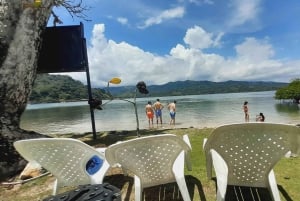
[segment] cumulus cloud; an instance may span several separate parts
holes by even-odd
[[[266,60],[274,56],[274,51],[272,46],[270,45],[266,39],[265,40],[261,40],[259,41],[254,38],[246,38],[244,42],[241,44],[235,46],[237,47],[235,47],[238,57],[251,61],[254,63],[258,63]]]
[[[219,34],[214,40],[214,38],[213,34],[207,32],[202,28],[198,26],[194,26],[193,28],[188,29],[184,38],[184,42],[190,46],[192,48],[197,48],[201,49],[218,46],[220,41],[223,34]]]
[[[180,18],[184,16],[185,12],[185,11],[184,7],[179,6],[181,7],[177,7],[170,9],[162,11],[159,15],[154,16],[147,19],[142,26],[138,27],[143,29],[156,24],[160,24],[167,20],[168,20],[176,18]]]
[[[214,46],[214,42],[222,37],[216,36],[214,39],[214,34],[206,31],[200,27],[194,27],[187,30],[184,40],[189,45],[179,44],[170,49],[169,54],[161,56],[147,52],[140,48],[124,42],[117,43],[105,37],[105,28],[104,24],[98,24],[94,26],[93,33],[88,51],[91,82],[93,87],[104,87],[112,77],[120,77],[122,80],[121,86],[134,85],[139,81],[144,80],[148,85],[159,84],[181,80],[203,80],[216,81],[239,80],[251,81],[255,80],[266,81],[280,81],[289,82],[292,78],[299,77],[298,69],[300,61],[282,61],[274,59],[275,52],[272,46],[267,39],[245,38],[243,42],[235,46],[236,55],[232,57],[228,58],[221,55],[212,53],[204,53],[201,48]],[[70,75],[75,79],[86,83],[86,77],[84,73],[74,73]],[[202,40],[199,36],[203,36]]]
[[[247,23],[252,23],[256,22],[258,16],[261,10],[260,3],[261,5],[261,0],[232,0],[231,3],[231,7],[232,15],[230,19],[228,21],[228,26],[230,27],[234,27],[243,25]]]

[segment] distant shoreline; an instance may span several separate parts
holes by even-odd
[[[176,133],[176,130],[180,131],[181,130],[205,130],[207,129],[212,130],[220,126],[226,125],[228,124],[221,124],[221,125],[209,127],[171,127],[167,128],[165,127],[157,128],[153,128],[149,129],[145,128],[139,130],[139,133],[141,136],[146,135],[150,133],[157,133],[155,132],[160,131],[163,133],[169,130]],[[119,136],[136,136],[137,134],[136,128],[132,130],[116,130],[98,131],[96,132],[96,136],[106,136],[106,135],[118,137]],[[90,131],[92,132],[75,133],[71,133],[51,134],[44,134],[51,137],[63,137],[61,136],[68,137],[66,136],[73,137],[81,137],[83,136],[88,137],[92,137],[94,132]],[[298,124],[290,124],[295,126],[300,127],[300,123]],[[245,122],[239,122],[237,123],[227,123],[230,124],[247,123]],[[260,122],[263,123],[273,123],[271,122]],[[251,122],[248,123],[255,123],[255,121]]]
[[[212,130],[215,128],[207,128],[209,127],[203,128],[185,128],[181,127],[183,128],[172,128],[150,129],[140,129],[139,131],[140,137],[148,135],[154,134],[161,133],[166,133],[170,130],[170,134],[175,134],[178,132],[182,132],[182,130],[204,130],[209,129],[207,130]],[[111,131],[97,131],[96,134],[97,139],[104,137],[109,137],[107,136],[114,138],[127,137],[131,136],[136,138],[137,134],[136,130],[113,130]],[[92,138],[94,133],[90,132],[85,132],[83,133],[71,133],[51,134],[47,134],[47,136],[54,137],[63,137],[80,138],[84,138],[82,139],[88,138]]]

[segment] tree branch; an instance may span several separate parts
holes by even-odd
[[[89,10],[90,10],[91,7],[84,5],[83,6],[82,0],[55,0],[54,3],[55,6],[57,7],[62,6],[68,11],[72,18],[77,17],[82,19],[86,21],[90,21],[92,20],[88,19],[86,14],[84,13]],[[54,16],[55,18],[55,15]]]

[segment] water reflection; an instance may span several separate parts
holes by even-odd
[[[85,119],[89,117],[89,113],[86,112],[90,110],[88,106],[76,106],[72,107],[56,107],[52,108],[36,109],[30,110],[22,114],[22,120],[21,122],[23,126],[29,124],[33,126],[42,127],[47,125],[48,124],[57,124],[65,125],[70,123],[75,124],[80,122],[80,120]]]
[[[299,112],[299,108],[298,104],[292,103],[279,103],[281,104],[277,104],[275,105],[277,112],[288,113],[297,113]]]

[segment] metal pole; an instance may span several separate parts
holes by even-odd
[[[96,139],[97,138],[96,135],[95,118],[94,117],[94,109],[93,109],[91,104],[89,104],[90,108],[91,120],[92,125],[93,139]],[[86,68],[87,83],[88,89],[89,101],[93,100],[92,99],[92,93],[90,81],[89,70],[88,64]]]
[[[92,92],[90,79],[89,68],[87,53],[86,48],[87,50],[86,45],[86,41],[84,37],[83,40],[83,46],[84,54],[86,62],[85,67],[86,65],[86,74],[87,80],[88,94],[89,102],[93,99],[92,96]],[[93,135],[93,139],[96,139],[96,129],[95,125],[94,110],[91,104],[89,104],[91,117],[92,129]]]
[[[140,137],[139,130],[139,121],[138,117],[137,108],[136,101],[137,89],[135,89],[134,102],[133,103],[135,111],[137,126],[136,133],[137,131],[137,136]]]

